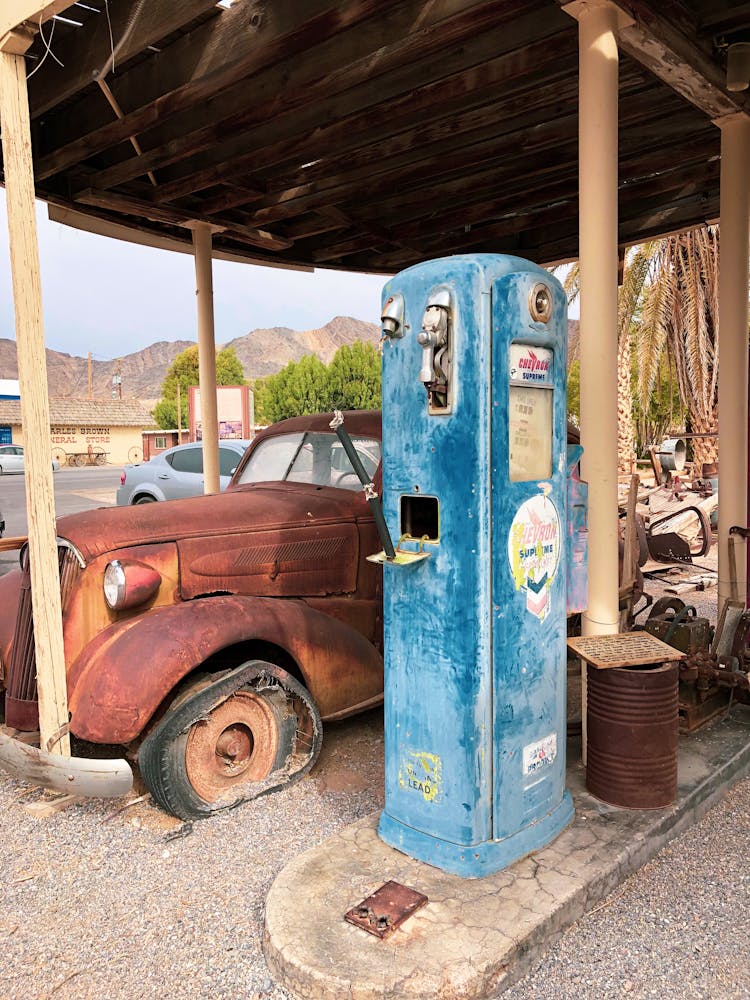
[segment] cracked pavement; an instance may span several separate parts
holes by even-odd
[[[499,873],[479,879],[463,879],[404,856],[379,840],[376,831],[378,813],[365,817],[294,860],[280,873],[267,896],[264,950],[269,967],[280,985],[305,1000],[419,998],[423,1000],[457,1000],[497,996],[527,973],[570,925],[658,852],[668,841],[695,823],[740,777],[750,772],[750,709],[737,706],[729,717],[680,742],[678,801],[671,807],[653,811],[620,809],[597,800],[585,790],[583,769],[575,749],[569,754],[568,783],[576,805],[575,821],[548,846]],[[429,902],[384,941],[344,922],[343,914],[391,878],[428,896]]]

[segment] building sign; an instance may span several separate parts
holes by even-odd
[[[510,343],[509,348],[509,371],[511,382],[535,385],[552,385],[552,375],[553,351],[550,349],[515,343]]]
[[[217,386],[217,409],[219,433],[219,439],[247,439],[253,437],[253,394],[248,385],[241,386]],[[192,385],[189,389],[189,424],[191,440],[202,440],[202,428],[200,388]]]

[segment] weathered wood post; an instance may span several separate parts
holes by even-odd
[[[25,60],[15,31],[5,36],[0,57],[0,107],[10,249],[26,471],[26,494],[41,739],[41,749],[69,756],[68,713],[51,457],[49,449],[49,415],[39,255],[35,215],[33,169]]]

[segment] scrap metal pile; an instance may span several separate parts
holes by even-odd
[[[697,615],[694,607],[687,605],[678,597],[664,597],[655,604],[644,626],[645,630],[685,653],[685,658],[679,664],[679,701],[680,731],[693,732],[711,719],[727,710],[734,700],[750,705],[750,614],[743,602],[729,601],[725,603],[717,628],[713,630],[707,619]]]

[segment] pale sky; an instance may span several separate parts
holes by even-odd
[[[83,232],[49,221],[45,204],[37,203],[46,347],[83,357],[90,351],[96,360],[109,360],[135,352],[158,341],[196,340],[194,259],[188,254],[154,249]],[[318,328],[339,314],[378,324],[383,276],[353,274],[320,269],[309,273],[215,260],[213,270],[216,340],[220,345],[258,328],[281,326],[301,330]],[[0,189],[0,337],[15,340],[4,189]]]

